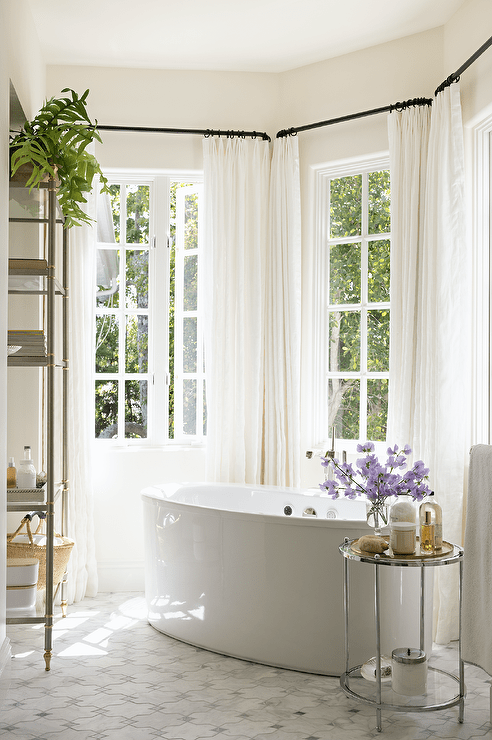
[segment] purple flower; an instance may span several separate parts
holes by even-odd
[[[430,492],[427,482],[429,471],[421,460],[416,462],[411,469],[402,474],[395,471],[407,469],[407,457],[411,452],[411,448],[407,445],[400,451],[397,445],[387,448],[388,459],[384,465],[380,463],[374,452],[375,447],[372,442],[367,442],[362,445],[357,445],[357,451],[365,453],[365,457],[357,458],[355,471],[351,464],[341,463],[336,459],[324,458],[321,463],[325,468],[332,466],[334,479],[320,484],[320,489],[336,499],[341,493],[350,499],[363,494],[374,504],[384,503],[387,498],[404,494],[409,495],[416,500],[420,500]]]

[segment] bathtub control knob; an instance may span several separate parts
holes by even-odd
[[[292,506],[288,505],[284,507],[284,513],[286,516],[290,516],[293,512]]]

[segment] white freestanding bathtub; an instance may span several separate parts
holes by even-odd
[[[338,676],[345,670],[343,596],[343,559],[338,549],[345,537],[356,538],[370,531],[366,523],[364,500],[332,499],[316,491],[222,484],[164,484],[143,490],[146,590],[149,622],[160,632],[202,648],[260,663],[313,673]],[[419,580],[416,568],[385,568],[387,578],[382,580],[382,651],[390,655],[394,647],[419,645],[418,628]],[[350,665],[361,664],[375,655],[373,565],[351,562]]]

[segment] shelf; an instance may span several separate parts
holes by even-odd
[[[28,505],[28,508],[37,504],[44,504],[46,501],[46,484],[41,488],[23,489],[15,488],[7,489],[7,505],[20,503],[18,504]]]
[[[25,185],[29,177],[15,176],[10,181],[9,222],[14,223],[49,223],[48,204],[50,183],[48,181],[40,183],[40,187],[31,189]],[[56,202],[56,223],[64,223],[64,218],[58,203]]]
[[[46,500],[46,485],[41,489],[31,489],[37,492],[44,491],[44,497],[41,502],[38,497],[35,501],[23,500],[14,500],[13,498],[9,498],[9,492],[15,495],[14,492],[19,489],[7,489],[7,512],[14,512],[39,511],[47,511],[49,505]],[[62,483],[56,483],[55,487],[53,503],[56,503],[62,492],[64,487]],[[29,489],[21,489],[25,491]]]
[[[445,709],[457,705],[462,699],[459,692],[460,677],[429,665],[427,676],[427,691],[425,695],[415,696],[406,696],[396,693],[391,686],[391,682],[381,684],[381,701],[380,708],[395,711],[433,711],[439,709]],[[378,705],[377,698],[377,685],[375,681],[369,681],[362,677],[360,671],[361,666],[356,666],[340,676],[340,684],[343,690],[351,697],[372,705]]]
[[[47,282],[49,278],[48,270],[42,273],[38,271],[15,270],[9,269],[8,293],[12,295],[47,295],[48,291]],[[56,278],[53,278],[55,283],[55,294],[64,296],[66,291]]]

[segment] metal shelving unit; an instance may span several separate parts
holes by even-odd
[[[46,599],[44,616],[7,617],[7,624],[44,623],[44,656],[46,671],[50,670],[53,641],[52,631],[54,616],[53,560],[55,531],[54,522],[56,501],[61,500],[61,534],[66,536],[68,513],[68,450],[67,435],[68,383],[68,232],[64,229],[60,247],[57,251],[57,226],[63,223],[63,218],[57,202],[57,182],[52,179],[42,183],[39,190],[30,191],[23,182],[11,180],[11,199],[22,205],[26,211],[26,216],[13,216],[8,219],[10,223],[46,224],[46,260],[26,260],[26,266],[18,266],[24,260],[15,258],[9,268],[9,294],[16,295],[46,296],[44,330],[46,338],[46,353],[38,356],[9,355],[8,367],[35,367],[44,368],[46,382],[45,389],[46,437],[45,441],[47,476],[44,501],[40,503],[37,489],[32,502],[26,500],[21,502],[7,499],[7,511],[46,512]],[[66,575],[61,584],[61,615],[66,616]],[[58,472],[55,467],[55,443],[61,439],[61,456]],[[61,343],[57,334],[59,311],[61,311]],[[61,418],[57,418],[56,402],[61,397]],[[62,372],[61,388],[57,387],[55,375]],[[61,348],[62,357],[57,356],[57,349]],[[61,481],[55,479],[57,471],[61,476]],[[62,255],[58,259],[57,266],[57,252]]]

